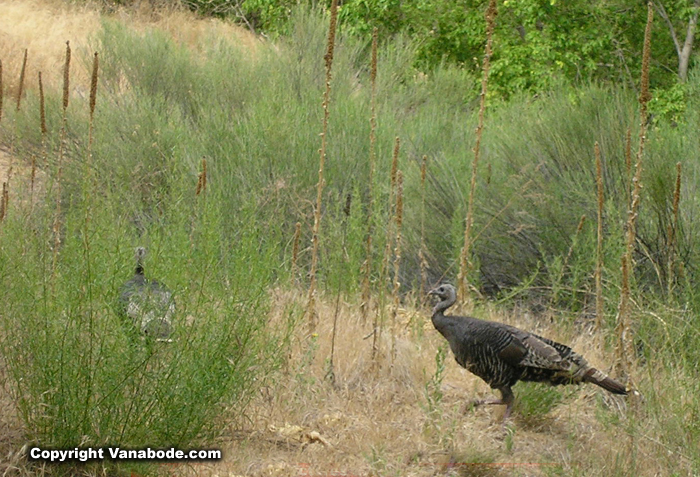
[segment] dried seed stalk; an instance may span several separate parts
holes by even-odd
[[[4,221],[6,216],[9,198],[9,195],[7,190],[8,188],[7,182],[3,182],[2,187],[2,194],[0,197],[0,222]]]
[[[92,149],[94,134],[94,115],[96,104],[98,78],[99,60],[98,54],[96,51],[94,54],[89,101],[89,120],[88,139],[87,150],[86,173],[86,183],[88,184],[86,192],[88,194],[93,183],[91,175],[92,167]],[[87,209],[89,212],[89,207]]]
[[[367,207],[366,222],[367,230],[365,242],[366,248],[366,254],[362,269],[363,278],[362,281],[362,294],[361,313],[362,325],[366,324],[371,304],[370,287],[372,255],[373,215],[374,198],[373,195],[373,186],[376,163],[376,86],[377,64],[378,36],[378,30],[374,27],[372,38],[371,68],[370,72],[371,96],[370,133],[369,167],[367,198]]]
[[[47,130],[46,121],[45,100],[42,76],[42,72],[38,72],[39,98],[41,142],[41,151],[42,165],[46,165],[46,158],[47,154],[46,149],[46,140]],[[31,184],[31,192],[33,195],[36,173],[36,162],[33,157],[32,163]],[[33,203],[33,197],[32,199],[32,205]]]
[[[28,55],[28,51],[26,48],[24,51],[23,61],[20,73],[19,84],[16,105],[16,111],[19,111],[21,106],[21,101],[24,91],[24,87],[26,68]]]
[[[38,72],[39,93],[40,105],[40,128],[43,137],[47,134],[46,118],[45,103],[45,98],[42,77],[42,73]]]
[[[640,93],[639,99],[640,107],[640,123],[639,144],[636,156],[635,172],[632,182],[631,200],[626,227],[626,245],[623,260],[623,271],[620,302],[617,327],[618,337],[617,355],[618,359],[618,366],[623,370],[629,371],[634,353],[629,312],[629,301],[630,285],[629,280],[634,271],[633,255],[636,238],[636,223],[641,195],[641,189],[642,159],[647,136],[648,118],[647,104],[651,97],[649,89],[649,71],[651,40],[651,32],[653,20],[653,6],[649,2],[647,21],[645,32],[642,65]]]
[[[316,279],[318,263],[319,237],[321,218],[322,197],[324,184],[324,168],[326,153],[330,98],[333,59],[338,12],[338,0],[333,0],[331,5],[330,22],[327,44],[327,51],[324,57],[326,74],[325,88],[322,106],[324,112],[321,142],[317,190],[316,204],[314,214],[314,223],[312,233],[312,251],[309,288],[308,293],[308,302],[306,312],[309,334],[315,333],[317,317],[315,302],[316,298]]]
[[[3,106],[4,96],[3,75],[2,62],[0,59],[0,121],[2,120]]]
[[[98,81],[99,57],[97,51],[94,54],[93,66],[91,78],[91,85],[89,101],[90,121],[91,122],[93,121],[96,104],[96,100]]]
[[[198,176],[198,180],[196,188],[195,195],[198,196],[206,191],[207,183],[207,163],[206,158],[202,158],[201,165],[201,170]]]
[[[490,0],[486,13],[486,20],[487,24],[486,33],[486,41],[485,54],[482,67],[483,74],[482,79],[480,99],[480,107],[478,117],[478,125],[476,129],[476,141],[474,149],[474,158],[472,164],[472,170],[469,195],[466,218],[464,242],[460,257],[460,267],[457,280],[458,284],[458,295],[461,304],[468,300],[466,278],[468,273],[469,263],[468,259],[471,249],[471,231],[473,220],[473,211],[476,185],[477,169],[480,156],[480,146],[482,137],[484,122],[484,116],[486,105],[486,98],[492,50],[493,33],[495,28],[495,21],[497,14],[497,4],[496,0]]]

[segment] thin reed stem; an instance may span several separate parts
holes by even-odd
[[[309,332],[312,336],[315,332],[317,319],[316,304],[316,278],[318,265],[319,237],[321,220],[322,197],[324,185],[324,168],[326,156],[327,139],[332,73],[332,67],[338,11],[338,0],[333,0],[331,5],[330,22],[327,45],[327,51],[324,57],[326,74],[325,83],[325,88],[322,105],[323,111],[323,124],[322,128],[318,178],[316,203],[314,213],[314,223],[312,233],[312,251],[309,288],[308,293],[308,302],[306,312]]]
[[[2,62],[0,59],[0,121],[2,120],[3,112],[4,93],[3,76],[3,71]]]
[[[30,204],[33,204],[33,194],[36,175],[36,155],[32,152],[31,159],[30,182]]]
[[[87,361],[87,379],[85,396],[83,420],[84,432],[90,432],[87,428],[90,424],[90,402],[93,397],[93,362],[95,342],[95,315],[93,305],[93,289],[91,251],[90,239],[92,235],[89,230],[91,217],[93,189],[95,185],[92,176],[92,152],[94,129],[94,115],[96,103],[98,75],[99,62],[97,53],[95,53],[93,63],[89,101],[89,109],[87,155],[83,180],[83,192],[85,208],[85,214],[84,229],[82,235],[86,277],[85,287],[88,299],[88,327],[89,351],[85,357]]]
[[[372,249],[374,192],[373,187],[376,163],[376,86],[377,64],[378,36],[378,30],[374,27],[372,37],[371,69],[370,72],[371,94],[370,135],[369,166],[367,193],[367,202],[366,225],[367,229],[365,241],[365,259],[362,269],[363,274],[362,285],[361,318],[363,326],[366,324],[371,306],[370,286],[371,278]]]
[[[400,169],[397,173],[395,218],[394,219],[396,229],[393,270],[394,275],[393,280],[393,288],[392,292],[393,304],[391,319],[392,333],[391,363],[392,367],[396,359],[397,352],[396,347],[397,323],[397,318],[399,306],[400,274],[401,250],[403,215],[403,175]]]
[[[390,172],[390,186],[389,209],[389,215],[393,217],[395,213],[395,204],[397,177],[399,153],[400,149],[400,141],[399,137],[396,137],[392,156],[392,160]],[[387,227],[385,248],[383,257],[382,266],[380,272],[380,281],[383,282],[383,278],[387,275],[394,235],[394,231],[391,226]]]
[[[472,163],[472,169],[467,209],[463,248],[460,255],[460,266],[458,276],[458,297],[462,305],[468,301],[467,290],[467,276],[470,268],[469,259],[472,244],[471,239],[471,230],[473,222],[473,214],[475,195],[478,163],[480,158],[480,146],[483,132],[490,63],[492,52],[493,33],[495,28],[495,21],[497,14],[497,0],[490,0],[485,16],[487,24],[485,54],[482,67],[483,72],[480,97],[480,105],[478,117],[478,124],[476,130],[476,142],[473,150],[474,156]]]
[[[552,289],[552,295],[550,301],[550,308],[554,308],[555,305],[558,299],[558,292],[560,288],[560,285],[567,268],[575,247],[578,241],[578,237],[585,223],[586,215],[582,215],[579,222],[573,237],[569,248],[567,254],[562,262],[561,267],[554,281]]]
[[[679,208],[682,174],[682,167],[679,161],[676,165],[677,173],[673,197],[672,208],[672,219],[667,231],[668,254],[667,277],[667,295],[669,299],[672,298],[675,278],[675,254],[678,231],[679,219]]]
[[[596,295],[596,306],[595,329],[600,332],[601,329],[604,311],[603,291],[602,284],[603,256],[603,217],[604,195],[604,188],[602,172],[602,164],[599,143],[595,142],[595,149],[596,178],[597,192],[597,234],[596,257],[595,279]]]
[[[67,123],[67,110],[69,103],[70,81],[70,69],[71,51],[69,42],[66,42],[66,53],[64,67],[64,74],[62,106],[62,122],[59,140],[59,148],[56,179],[56,209],[53,226],[54,241],[53,248],[52,274],[55,276],[59,250],[61,243],[61,186],[63,161],[66,145]]]
[[[427,156],[423,154],[420,172],[421,176],[420,185],[421,189],[421,193],[420,244],[419,252],[420,272],[420,288],[419,292],[421,297],[420,300],[421,305],[424,305],[427,298],[427,271],[428,265],[426,257],[425,230],[425,213],[426,191],[427,165]]]
[[[18,92],[17,96],[16,105],[16,111],[19,111],[21,106],[21,100],[23,96],[24,90],[25,77],[27,61],[28,57],[28,51],[26,48],[24,51],[23,61],[20,73]]]
[[[334,385],[335,383],[335,375],[334,364],[335,348],[338,324],[338,320],[340,309],[340,303],[341,291],[344,274],[340,273],[338,277],[335,306],[334,311],[332,331],[331,342],[331,348],[329,362],[329,367],[326,376]],[[341,251],[345,250],[347,238],[347,227],[352,205],[352,193],[347,193],[345,205],[343,210],[344,216],[342,226],[342,236]],[[343,262],[347,261],[345,254],[341,252],[343,257]]]
[[[625,162],[627,177],[630,178],[632,177],[632,143],[631,145],[632,137],[631,129],[632,128],[628,127],[626,132],[625,143]]]
[[[381,286],[379,290],[379,305],[375,314],[373,329],[373,335],[372,358],[376,359],[379,348],[379,339],[384,327],[385,311],[385,287]],[[395,217],[395,203],[398,163],[400,147],[400,139],[396,136],[392,157],[392,163],[390,173],[390,185],[389,216]],[[381,265],[379,279],[380,283],[385,283],[388,272],[389,264],[394,236],[394,220],[387,225],[385,248]]]
[[[292,260],[290,273],[292,282],[292,284],[296,284],[297,282],[298,261],[299,249],[299,245],[301,233],[301,223],[297,222],[295,225],[295,230],[293,238],[292,251]]]

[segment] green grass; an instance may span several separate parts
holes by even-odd
[[[515,390],[516,399],[513,412],[519,421],[530,427],[535,427],[543,423],[546,419],[546,417],[564,398],[562,389],[537,383],[527,383],[523,382],[518,384]]]

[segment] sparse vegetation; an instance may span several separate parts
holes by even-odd
[[[177,467],[177,474],[299,475],[299,462],[311,462],[310,472],[398,475],[448,473],[471,475],[623,475],[632,467],[641,475],[692,475],[700,472],[700,386],[695,374],[700,352],[698,276],[697,175],[700,162],[700,79],[691,68],[686,86],[689,100],[678,124],[644,121],[631,89],[592,85],[553,87],[536,96],[513,94],[508,101],[494,102],[485,116],[470,239],[475,316],[503,321],[564,340],[597,364],[609,361],[615,347],[615,311],[622,292],[621,258],[629,251],[628,283],[634,383],[644,398],[631,413],[622,402],[584,388],[562,391],[537,385],[519,385],[513,432],[502,440],[492,408],[463,413],[466,402],[491,391],[452,363],[427,320],[429,310],[415,307],[420,287],[458,276],[470,190],[470,150],[480,118],[471,74],[445,63],[423,73],[415,69],[417,50],[405,37],[378,38],[376,60],[370,52],[371,39],[339,30],[333,55],[333,88],[326,91],[329,13],[295,7],[285,34],[252,50],[219,35],[202,35],[191,43],[151,24],[138,28],[106,16],[88,48],[75,48],[69,79],[61,70],[66,39],[46,49],[51,61],[30,52],[23,68],[24,45],[2,51],[0,98],[14,98],[23,83],[21,108],[1,108],[0,144],[12,152],[13,181],[4,187],[0,228],[0,378],[18,414],[23,437],[9,442],[0,437],[0,451],[15,456],[26,442],[68,447],[104,444],[223,447],[226,459],[210,468]],[[151,270],[173,290],[178,304],[175,342],[148,348],[131,347],[115,309],[117,289],[131,274],[133,247],[147,245]],[[642,146],[628,131],[639,120],[645,129],[644,161],[632,249],[625,231],[633,168],[631,151]],[[396,137],[401,137],[402,196],[399,236],[391,175]],[[305,342],[305,294],[314,278],[318,327]],[[332,109],[323,139],[328,160],[318,174],[319,139],[325,111],[318,107],[325,89]],[[315,274],[311,276],[313,223],[322,219]],[[373,307],[381,320],[391,311],[392,330],[363,319]],[[500,468],[503,462],[554,465]],[[99,51],[99,79],[89,73]],[[598,217],[600,228],[583,222],[583,217]],[[323,380],[331,355],[333,380]],[[36,470],[18,457],[13,466]],[[601,331],[591,331],[595,312]],[[41,89],[33,82],[41,69]]]

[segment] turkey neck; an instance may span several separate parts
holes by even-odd
[[[142,262],[140,258],[136,260],[138,261],[137,262],[135,270],[135,274],[143,276],[144,274],[144,270]]]
[[[456,300],[456,297],[449,297],[437,303],[433,309],[432,321],[436,329],[440,331],[450,322],[449,318],[444,315],[444,311],[446,310],[454,304]]]

